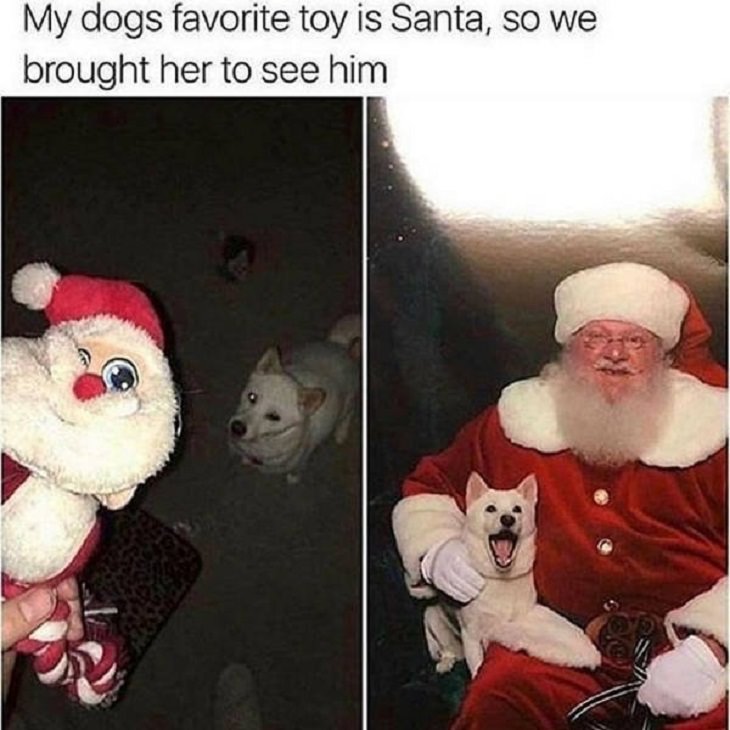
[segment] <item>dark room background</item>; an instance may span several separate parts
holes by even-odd
[[[183,393],[183,435],[172,465],[141,489],[129,509],[149,512],[196,548],[203,562],[199,577],[134,670],[125,696],[113,710],[91,713],[70,704],[59,690],[41,686],[29,671],[22,678],[16,709],[26,728],[134,728],[138,730],[212,730],[212,698],[218,675],[229,663],[245,663],[254,678],[265,729],[314,730],[357,727],[360,723],[361,641],[361,469],[359,417],[344,447],[329,442],[317,451],[299,485],[243,468],[227,449],[227,425],[248,374],[269,345],[288,346],[323,337],[338,317],[361,309],[361,145],[361,101],[357,99],[179,99],[55,100],[5,99],[3,106],[3,335],[37,335],[47,326],[43,317],[11,302],[8,285],[13,272],[29,261],[48,261],[64,272],[126,279],[144,286],[163,308],[171,343],[169,349]],[[229,281],[221,273],[223,241],[229,235],[244,236],[256,246],[253,267],[242,281]]]

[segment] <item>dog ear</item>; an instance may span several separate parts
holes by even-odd
[[[283,372],[280,353],[277,347],[271,347],[263,355],[256,366],[255,371],[261,374],[275,374]]]
[[[537,480],[534,474],[530,474],[522,480],[516,489],[520,494],[520,495],[529,502],[537,502],[537,497],[538,485]]]
[[[485,495],[490,488],[477,472],[472,472],[468,478],[466,492],[466,504],[467,508],[475,501]]]
[[[362,356],[362,341],[360,337],[355,337],[350,343],[347,348],[347,352],[351,359],[357,361],[361,360]]]
[[[324,402],[326,398],[326,392],[320,388],[300,388],[298,398],[300,407],[305,413],[310,414],[314,413]]]

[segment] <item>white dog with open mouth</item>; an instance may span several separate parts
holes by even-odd
[[[293,350],[284,361],[276,347],[269,348],[260,359],[243,390],[238,408],[229,422],[229,442],[233,450],[240,455],[243,463],[269,473],[286,473],[288,483],[296,483],[312,451],[334,432],[335,441],[340,444],[345,441],[354,412],[360,384],[359,364],[362,323],[359,315],[350,315],[337,321],[325,341],[310,343]]]
[[[600,662],[600,653],[582,630],[552,610],[538,604],[532,573],[536,547],[536,530],[535,513],[538,485],[534,475],[527,476],[516,488],[508,490],[491,489],[475,471],[467,482],[467,510],[462,536],[473,564],[486,580],[483,589],[474,600],[457,608],[443,601],[425,608],[424,621],[428,648],[439,672],[448,672],[457,660],[465,658],[472,677],[480,667],[488,644],[495,641],[515,651],[523,650],[535,657],[551,663],[572,667],[595,668]]]

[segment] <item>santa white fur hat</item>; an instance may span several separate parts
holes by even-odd
[[[164,348],[164,335],[160,321],[150,300],[139,288],[129,282],[78,275],[62,275],[47,263],[30,263],[18,270],[12,280],[12,293],[14,300],[33,310],[45,310],[46,317],[52,325],[104,315],[113,317],[129,323],[146,333],[160,350]]]
[[[647,265],[628,262],[616,262],[579,271],[565,278],[556,288],[554,297],[557,319],[555,327],[555,339],[563,345],[574,333],[590,322],[596,320],[613,320],[631,323],[642,327],[658,336],[662,341],[665,350],[671,350],[679,340],[683,320],[689,307],[689,299],[683,288],[660,271]]]

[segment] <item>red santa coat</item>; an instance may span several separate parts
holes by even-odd
[[[569,450],[547,453],[512,442],[505,433],[498,408],[490,408],[462,430],[451,447],[440,454],[423,459],[404,484],[404,496],[394,515],[397,536],[405,564],[407,581],[415,595],[427,595],[431,590],[421,580],[420,559],[432,544],[461,533],[466,483],[470,471],[477,471],[493,488],[511,489],[530,473],[535,474],[539,485],[537,555],[534,578],[541,601],[584,624],[608,608],[646,611],[663,616],[710,589],[725,575],[726,497],[726,450],[723,446],[691,466],[683,468],[658,467],[635,461],[618,469],[593,468],[577,459]],[[707,616],[696,616],[691,622],[692,628],[703,629],[725,644],[727,639],[722,610],[716,616],[708,606]]]

